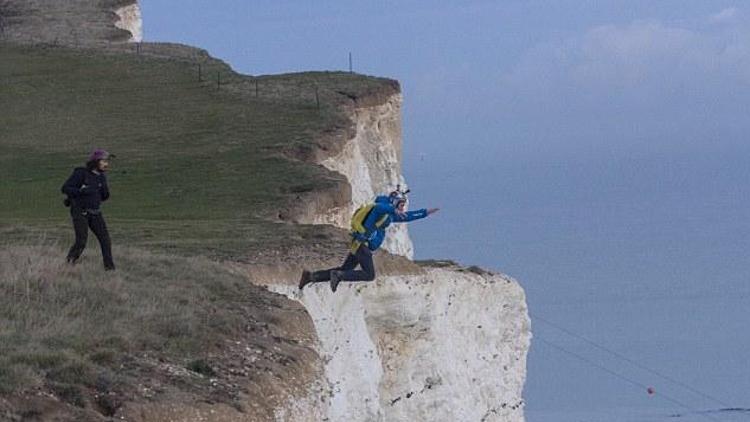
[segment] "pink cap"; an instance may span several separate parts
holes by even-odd
[[[106,150],[99,148],[97,148],[93,150],[89,156],[89,161],[102,160],[106,160],[113,156],[108,152]]]

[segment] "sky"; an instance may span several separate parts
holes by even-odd
[[[399,79],[405,92],[405,137],[408,147],[449,156],[459,148],[494,143],[499,153],[536,155],[538,148],[570,153],[607,153],[607,148],[629,149],[648,147],[655,141],[694,144],[715,134],[715,126],[722,124],[736,142],[746,128],[739,106],[748,93],[748,17],[740,5],[712,2],[658,1],[596,2],[472,1],[428,3],[412,1],[369,2],[359,1],[300,2],[296,1],[251,2],[235,0],[182,2],[180,9],[165,1],[150,0],[143,2],[146,40],[175,40],[203,47],[229,62],[239,71],[256,74],[348,68],[348,53],[352,52],[355,71]],[[416,139],[436,139],[437,150],[422,145]],[[585,128],[576,123],[584,118]]]
[[[175,2],[143,0],[144,40],[179,42],[202,47],[243,73],[256,75],[314,70],[348,70],[350,52],[355,72],[399,79],[403,92],[404,171],[416,206],[441,206],[442,212],[410,227],[418,258],[448,257],[502,271],[518,279],[526,291],[536,340],[531,347],[526,397],[528,421],[665,420],[679,408],[686,420],[729,420],[736,415],[707,416],[704,412],[723,407],[750,407],[750,371],[746,364],[750,341],[744,334],[748,320],[750,212],[750,146],[746,140],[750,127],[750,1],[440,1],[330,1],[326,2],[213,0]],[[683,383],[682,387],[593,346],[591,342]],[[650,397],[641,386],[655,384],[659,393]],[[570,330],[577,338],[542,321]]]

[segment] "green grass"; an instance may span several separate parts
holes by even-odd
[[[343,242],[339,230],[282,222],[299,197],[323,191],[336,195],[344,179],[321,167],[292,157],[309,158],[319,149],[336,148],[322,138],[351,131],[351,124],[341,110],[353,101],[367,102],[398,89],[393,81],[344,73],[313,72],[290,75],[248,77],[236,74],[223,63],[179,46],[143,45],[144,56],[115,50],[106,53],[58,48],[24,47],[0,43],[0,395],[43,390],[74,406],[97,410],[110,416],[144,379],[157,373],[149,361],[171,363],[200,376],[228,377],[227,370],[239,357],[225,345],[238,339],[260,350],[281,344],[278,356],[267,354],[248,376],[257,381],[276,362],[294,361],[314,352],[297,338],[288,338],[287,320],[296,321],[281,299],[216,263],[223,259],[268,263],[279,259],[278,251],[298,250],[337,254]],[[118,271],[105,274],[93,235],[80,265],[69,267],[62,259],[73,237],[69,214],[62,204],[61,184],[95,146],[117,153],[109,179],[112,197],[104,206]],[[168,388],[187,389],[206,400],[217,400],[213,386],[203,390],[185,381]],[[272,375],[281,377],[296,368],[277,367]],[[238,392],[228,391],[221,400],[231,403]],[[154,57],[168,52],[183,58]],[[200,63],[203,80],[197,78]],[[215,84],[220,71],[222,85]]]
[[[201,60],[202,83],[198,81],[198,62],[122,54],[102,54],[58,48],[22,47],[0,44],[0,221],[3,226],[20,226],[50,230],[50,236],[61,235],[69,224],[59,191],[61,184],[93,147],[103,147],[117,154],[110,177],[112,196],[104,211],[115,237],[136,245],[158,245],[180,249],[185,245],[208,245],[222,250],[220,254],[241,255],[245,247],[254,247],[286,233],[267,219],[293,203],[297,192],[331,189],[341,183],[341,179],[321,167],[289,159],[288,152],[310,150],[324,132],[349,126],[338,107],[351,98],[363,97],[393,85],[391,81],[342,73],[322,72],[252,78],[239,75],[218,60]],[[216,73],[223,74],[221,89],[216,88]],[[314,99],[317,86],[320,109]],[[249,236],[244,243],[237,236]]]
[[[84,259],[74,267],[63,261],[64,249],[53,242],[37,239],[24,242],[0,242],[0,399],[14,397],[27,399],[26,404],[0,410],[9,420],[24,419],[26,410],[44,415],[44,401],[52,397],[64,406],[68,420],[97,420],[101,416],[113,416],[127,402],[168,402],[176,399],[175,405],[188,406],[195,402],[222,403],[242,410],[250,402],[263,406],[263,389],[292,388],[295,383],[286,384],[290,378],[304,379],[316,365],[312,329],[298,306],[282,296],[250,283],[245,275],[206,258],[157,254],[134,248],[119,248],[118,256],[120,268],[115,272],[104,272],[98,259]]]
[[[47,381],[71,384],[92,383],[96,374],[106,367],[115,365],[123,354],[146,350],[180,358],[200,356],[204,348],[214,340],[241,331],[244,321],[236,309],[247,303],[248,291],[247,281],[239,275],[234,275],[205,259],[189,259],[155,255],[131,249],[121,251],[120,258],[125,271],[105,274],[95,262],[85,262],[80,266],[70,267],[65,264],[58,248],[51,245],[4,246],[0,254],[0,371],[1,384],[6,390],[34,384],[32,375],[41,376]],[[223,305],[217,312],[218,302]]]

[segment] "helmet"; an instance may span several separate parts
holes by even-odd
[[[114,158],[114,155],[105,150],[100,148],[96,148],[90,153],[89,157],[89,161],[104,160],[111,159],[109,158]]]
[[[400,204],[407,201],[407,195],[410,191],[408,188],[405,192],[400,189],[401,185],[397,185],[397,189],[389,194],[389,200],[392,205],[397,208]]]
[[[389,196],[389,200],[391,204],[395,207],[398,207],[402,202],[406,202],[406,197],[399,194],[395,192],[392,192]]]

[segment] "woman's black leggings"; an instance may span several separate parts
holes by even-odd
[[[71,248],[67,256],[68,262],[75,263],[80,257],[86,246],[89,228],[93,231],[100,244],[105,268],[109,270],[115,269],[111,249],[111,241],[104,218],[100,211],[82,210],[81,208],[71,207],[71,214],[75,235],[75,243]]]

